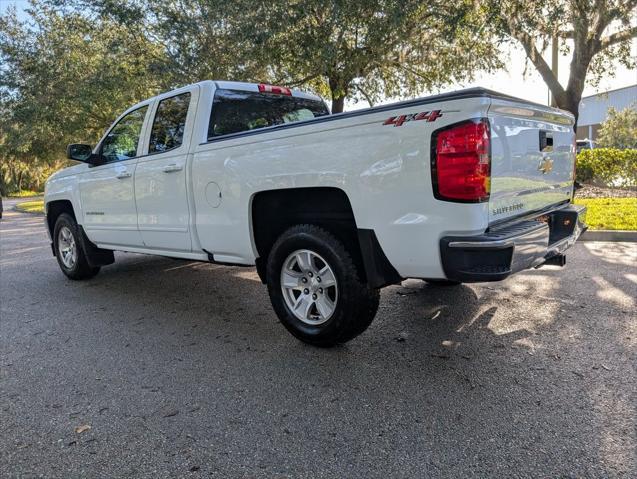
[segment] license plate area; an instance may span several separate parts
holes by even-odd
[[[570,209],[565,209],[552,212],[539,218],[538,221],[542,221],[549,225],[549,245],[553,244],[563,239],[572,235],[578,222],[578,211]]]

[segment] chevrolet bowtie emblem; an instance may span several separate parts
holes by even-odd
[[[538,170],[545,174],[549,173],[553,168],[553,160],[549,158],[545,158],[540,161],[540,162],[538,166]]]

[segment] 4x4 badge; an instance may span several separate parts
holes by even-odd
[[[428,111],[417,113],[405,115],[395,116],[389,118],[383,122],[383,125],[393,125],[396,127],[403,125],[405,122],[412,121],[425,120],[429,122],[433,122],[438,118],[442,116],[441,110],[435,110],[433,111]]]

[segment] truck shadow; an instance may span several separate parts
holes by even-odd
[[[350,343],[328,350],[311,347],[299,342],[286,332],[272,311],[265,286],[261,284],[253,268],[228,267],[158,258],[125,255],[112,267],[106,268],[93,280],[85,285],[94,301],[106,304],[114,302],[121,304],[130,314],[116,319],[118,326],[133,335],[144,335],[144,341],[166,345],[164,338],[172,336],[170,344],[182,346],[196,343],[207,361],[218,361],[216,348],[231,349],[234,356],[225,356],[222,361],[236,361],[243,356],[249,361],[250,353],[260,351],[275,369],[280,361],[293,361],[304,365],[289,372],[301,384],[307,380],[306,373],[330,383],[333,377],[347,378],[355,375],[357,379],[382,380],[375,368],[383,365],[388,380],[402,368],[409,367],[415,376],[428,382],[434,379],[442,384],[449,383],[448,368],[450,364],[468,382],[467,374],[474,374],[471,364],[477,360],[491,361],[506,356],[511,347],[526,355],[524,340],[535,333],[523,328],[513,328],[509,331],[497,331],[489,326],[501,307],[507,307],[507,301],[493,301],[490,297],[496,290],[486,290],[487,301],[477,293],[485,294],[474,286],[436,287],[415,279],[383,289],[379,313],[368,331]]]
[[[270,305],[266,287],[260,282],[254,268],[231,267],[137,255],[118,255],[116,265],[105,267],[97,278],[81,285],[89,291],[124,301],[141,302],[151,309],[157,321],[166,313],[186,322],[201,320],[211,326],[216,323],[231,333],[242,333],[242,323],[250,324],[252,333],[261,340],[268,338],[280,343],[279,335],[303,351],[305,346],[288,336],[283,328],[272,330],[270,323],[278,321]],[[418,280],[408,280],[401,285],[391,286],[383,290],[379,312],[370,330],[375,332],[371,341],[378,341],[381,334],[389,335],[382,341],[403,342],[403,347],[416,343],[417,336],[433,344],[439,340],[469,336],[471,329],[483,329],[497,308],[479,313],[484,307],[473,288],[465,285],[450,287],[433,286]],[[334,354],[345,354],[348,346],[333,348]],[[370,339],[367,332],[355,344]],[[233,322],[231,328],[220,324]],[[255,322],[258,318],[263,318],[260,325]],[[316,350],[324,353],[331,350]]]
[[[560,271],[556,269],[542,269],[521,274],[502,283],[440,287],[417,280],[410,280],[384,289],[378,314],[370,329],[354,342],[331,350],[317,350],[329,355],[347,355],[349,351],[359,352],[367,342],[375,346],[385,343],[398,344],[402,351],[412,351],[420,356],[423,352],[442,358],[453,354],[472,357],[484,350],[485,343],[496,349],[501,349],[510,345],[533,354],[532,338],[545,329],[550,329],[554,322],[573,319],[573,314],[565,312],[574,306],[585,309],[580,297],[562,291]],[[230,267],[138,255],[118,255],[117,264],[103,269],[97,278],[85,284],[85,288],[122,301],[128,299],[138,305],[140,298],[157,322],[167,318],[204,325],[211,335],[218,329],[229,336],[239,336],[246,340],[270,341],[299,352],[316,350],[305,346],[288,336],[282,326],[272,327],[278,321],[270,306],[265,286],[261,284],[253,268]],[[602,299],[612,307],[620,307],[623,300],[626,308],[635,306],[633,298],[637,266],[631,263],[629,249],[602,259],[612,268],[620,264],[632,280],[611,282],[598,274],[577,279],[582,283],[582,297]],[[600,256],[598,251],[587,252],[583,256]],[[497,325],[490,324],[495,317]]]

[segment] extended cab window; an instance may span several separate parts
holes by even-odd
[[[164,152],[178,147],[182,144],[188,109],[190,101],[190,93],[186,93],[161,100],[158,106],[151,132],[149,149],[149,153]]]
[[[105,162],[123,161],[137,156],[137,149],[142,128],[147,109],[146,105],[127,114],[111,129],[102,143],[101,152]]]
[[[275,94],[222,89],[218,89],[215,94],[208,131],[208,139],[225,135],[298,121],[306,120],[329,114],[328,109],[322,101]]]

